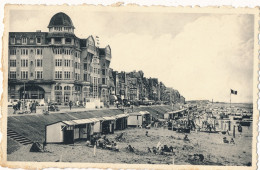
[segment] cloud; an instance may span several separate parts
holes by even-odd
[[[177,89],[188,99],[210,99],[229,102],[230,87],[238,91],[238,95],[233,97],[233,102],[252,102],[252,94],[253,50],[253,27],[247,27],[247,30],[241,29],[244,24],[248,24],[249,16],[227,15],[215,15],[213,16],[204,16],[188,24],[184,27],[183,31],[174,37],[170,34],[163,34],[157,38],[150,35],[142,35],[133,33],[125,34],[118,34],[109,39],[103,38],[111,45],[113,57],[111,66],[117,70],[124,70],[129,71],[142,69],[146,76],[159,77],[160,80],[166,83],[166,85],[171,86]]]

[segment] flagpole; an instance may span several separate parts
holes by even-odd
[[[231,91],[230,93],[230,109],[231,107]]]

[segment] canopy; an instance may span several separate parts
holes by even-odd
[[[110,95],[110,100],[115,100],[113,101],[117,100],[117,97],[115,95]]]

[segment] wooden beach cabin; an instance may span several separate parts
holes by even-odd
[[[89,140],[93,134],[94,132],[94,128],[95,122],[98,122],[98,120],[92,119],[78,119],[80,120],[76,120],[62,121],[51,124],[45,126],[45,141],[48,143],[60,143],[71,144],[75,142],[77,140],[84,139]]]
[[[128,122],[128,126],[134,126],[136,127],[143,126],[143,127],[151,123],[151,116],[149,112],[147,111],[141,111],[139,112],[129,113]]]
[[[113,134],[115,129],[115,125],[116,117],[110,116],[112,117],[102,117],[103,119],[101,122],[101,130],[102,134]]]
[[[180,110],[168,112],[164,114],[164,119],[171,120],[178,118],[180,118],[184,116],[186,109],[182,109]]]
[[[127,128],[128,123],[127,119],[128,120],[129,115],[127,114],[121,114],[114,116],[116,117],[116,121],[115,124],[116,122],[115,129],[116,130],[122,130]]]

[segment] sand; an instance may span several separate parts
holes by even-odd
[[[93,153],[94,149],[91,147],[85,146],[85,141],[81,141],[77,142],[73,145],[53,144],[47,144],[47,150],[51,152],[39,153],[35,153],[29,152],[31,146],[23,146],[18,150],[8,155],[8,161],[19,161],[48,162],[62,161],[63,162],[78,162],[101,163],[117,163],[140,164],[172,164],[174,158],[174,163],[178,165],[192,164],[209,165],[215,165],[244,166],[249,165],[252,161],[252,128],[243,127],[243,133],[241,136],[237,133],[235,140],[235,144],[225,144],[222,140],[224,136],[226,136],[229,141],[232,136],[202,132],[192,132],[188,135],[189,141],[183,141],[184,134],[178,133],[177,132],[162,128],[143,129],[137,128],[131,128],[121,131],[116,131],[115,134],[107,135],[107,138],[114,140],[115,136],[123,132],[125,140],[121,142],[117,142],[120,152],[97,148],[95,157]],[[173,146],[175,155],[173,153],[169,153],[166,155],[157,155],[152,153],[148,153],[147,147],[155,147],[159,141],[164,145]],[[203,154],[205,158],[203,161],[194,161],[189,159],[189,156],[194,154]],[[135,153],[129,152],[126,148],[129,144],[135,148]],[[144,134],[148,130],[148,137]]]

